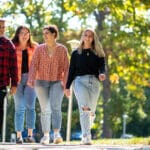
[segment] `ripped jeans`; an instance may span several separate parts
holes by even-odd
[[[99,97],[100,87],[100,83],[98,79],[93,75],[84,75],[82,76],[77,76],[74,81],[73,86],[74,93],[77,99],[80,115],[80,123],[83,137],[87,136],[91,136],[91,132],[90,119],[91,115],[94,116],[95,116],[95,114],[97,103]],[[89,109],[84,110],[85,107]]]

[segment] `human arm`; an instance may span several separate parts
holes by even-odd
[[[101,57],[99,63],[100,61],[100,65],[99,65],[100,67],[99,72],[99,76],[98,76],[100,81],[104,81],[106,79],[105,70],[105,58],[103,57]]]
[[[29,75],[27,85],[30,85],[28,86],[33,87],[34,86],[34,82],[36,77],[37,70],[39,63],[40,58],[39,57],[39,52],[38,47],[37,47],[34,52],[31,62],[29,69]]]
[[[13,94],[15,94],[18,80],[18,72],[17,61],[17,57],[14,45],[10,42],[9,45],[10,49],[9,52],[10,50],[9,61],[9,73],[10,79],[11,91],[9,91]]]
[[[68,97],[69,99],[70,95],[70,89],[65,89],[64,94],[65,92],[66,97]]]
[[[63,78],[62,85],[65,90],[65,86],[67,81],[68,74],[69,66],[68,51],[67,48],[64,49],[63,58]]]
[[[67,81],[66,85],[66,89],[69,89],[75,77],[76,67],[76,52],[78,51],[74,51],[71,56],[69,69]]]

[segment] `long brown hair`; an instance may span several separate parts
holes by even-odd
[[[34,43],[31,38],[31,32],[29,28],[25,26],[21,25],[16,29],[16,31],[14,37],[13,36],[12,41],[15,45],[19,45],[20,44],[19,39],[19,35],[21,30],[24,29],[28,30],[29,34],[29,40],[27,42],[27,46],[31,47],[31,49],[34,45]]]

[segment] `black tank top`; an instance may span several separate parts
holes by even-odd
[[[28,64],[28,54],[26,49],[22,51],[22,73],[28,73],[29,69]]]

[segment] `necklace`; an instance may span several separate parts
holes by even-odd
[[[90,54],[91,48],[84,48],[83,52],[84,51],[87,53],[85,53],[88,57]]]

